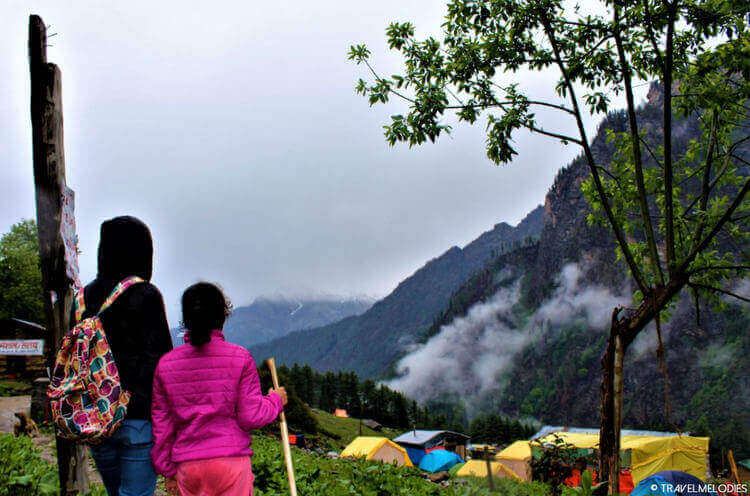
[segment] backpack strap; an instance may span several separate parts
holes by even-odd
[[[84,288],[81,288],[76,295],[75,300],[75,305],[74,318],[76,324],[81,322],[86,309],[85,305],[84,296]]]
[[[135,276],[130,276],[119,283],[113,290],[109,297],[105,300],[100,309],[98,313],[99,315],[103,312],[116,301],[116,299],[132,286],[141,283],[145,282],[142,278]]]

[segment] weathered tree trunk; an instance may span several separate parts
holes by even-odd
[[[641,303],[637,309],[620,318],[621,309],[617,308],[613,311],[609,337],[602,361],[602,374],[600,412],[601,416],[599,448],[599,471],[601,479],[608,481],[608,494],[617,494],[619,483],[619,460],[620,434],[622,422],[624,370],[624,357],[630,345],[639,334],[687,283],[687,277],[683,274],[676,274],[666,285],[655,288]]]
[[[63,192],[66,187],[61,85],[61,74],[59,68],[46,60],[46,28],[40,16],[31,15],[29,19],[29,61],[31,81],[31,99],[30,103],[33,144],[33,162],[41,272],[48,336],[49,341],[47,361],[49,367],[53,366],[55,354],[64,334],[69,328],[69,313],[73,298],[71,283],[66,272],[65,249],[61,231]],[[58,469],[61,495],[87,491],[88,485],[85,470],[85,449],[58,437],[56,441]]]
[[[616,308],[613,312],[611,321],[610,334],[602,360],[602,375],[600,413],[601,417],[599,451],[599,472],[601,480],[608,480],[608,493],[613,495],[613,490],[612,473],[619,464],[619,426],[616,409],[615,372],[616,357],[619,351],[616,343],[621,340],[617,337],[620,330],[620,323],[619,318],[620,308]]]

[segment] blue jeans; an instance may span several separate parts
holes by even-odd
[[[112,437],[91,448],[92,455],[96,466],[102,477],[106,489],[109,496],[153,496],[156,485],[156,474],[152,465],[150,451],[153,444],[151,422],[144,420],[125,420],[121,426]]]

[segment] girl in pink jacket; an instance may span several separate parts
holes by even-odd
[[[170,479],[170,487],[176,485],[183,496],[202,495],[243,496],[252,495],[253,477],[251,469],[251,430],[260,428],[274,421],[287,401],[284,388],[270,389],[267,396],[263,396],[254,359],[246,349],[224,341],[222,328],[229,311],[229,304],[219,288],[203,281],[188,288],[182,296],[183,323],[186,329],[185,344],[176,348],[162,357],[156,369],[153,385],[152,415],[154,444],[151,454],[156,471]]]

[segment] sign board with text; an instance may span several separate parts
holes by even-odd
[[[61,234],[65,249],[66,274],[73,284],[74,289],[77,290],[81,288],[81,283],[79,278],[78,255],[78,238],[76,232],[75,211],[75,196],[72,189],[65,187],[62,197],[62,207]]]
[[[27,356],[38,356],[43,355],[44,349],[44,339],[27,339],[25,340],[0,340],[0,355]]]

